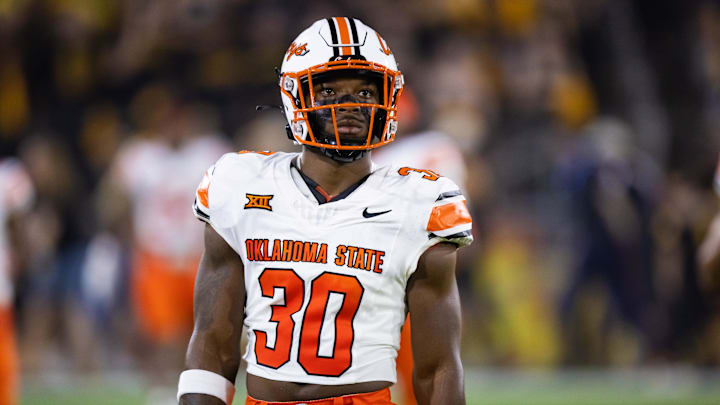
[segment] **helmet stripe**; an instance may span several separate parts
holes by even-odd
[[[335,57],[339,56],[339,48],[335,46],[334,45],[338,43],[338,37],[334,22],[332,18],[328,18],[325,20],[327,20],[329,27],[331,36],[333,53],[333,57]]]
[[[354,18],[348,18],[350,25],[352,35],[353,43],[358,44],[359,44],[359,37],[357,31],[355,20]],[[357,57],[361,55],[360,51],[360,47],[361,46],[357,45],[354,48],[354,53]]]
[[[340,40],[342,44],[351,44],[349,29],[347,19],[343,17],[334,17],[334,19],[337,24],[338,29],[340,36]],[[352,47],[342,47],[341,52],[343,56],[352,54]]]

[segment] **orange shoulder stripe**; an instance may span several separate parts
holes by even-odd
[[[208,192],[210,181],[207,171],[204,176],[202,181],[197,190],[197,194],[199,198],[200,202],[204,207],[209,208],[209,197]]]
[[[245,150],[241,150],[236,153],[241,154],[252,153],[259,154],[267,156],[269,156],[275,153],[274,151],[257,151]]]
[[[434,207],[431,213],[427,226],[427,230],[431,232],[440,231],[464,224],[471,223],[472,220],[465,201],[451,203]]]

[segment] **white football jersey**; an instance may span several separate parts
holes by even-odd
[[[202,252],[202,230],[194,219],[187,215],[187,206],[192,204],[192,191],[196,186],[196,175],[229,150],[227,146],[221,138],[214,136],[203,136],[187,141],[177,148],[173,148],[165,142],[153,139],[133,140],[122,147],[114,164],[113,174],[128,192],[133,205],[132,216],[135,242],[137,246],[158,256],[181,263],[196,259]]]
[[[430,171],[405,167],[380,166],[357,188],[343,199],[320,204],[294,178],[292,162],[298,155],[292,153],[242,152],[225,155],[208,170],[197,191],[194,210],[197,217],[209,223],[241,257],[244,265],[246,294],[245,319],[249,339],[245,357],[248,373],[273,380],[331,385],[375,381],[396,381],[395,358],[406,313],[405,300],[406,284],[423,252],[438,242],[449,241],[463,247],[472,241],[470,216],[463,197],[455,183]]]
[[[31,180],[18,159],[12,158],[0,159],[0,307],[9,305],[12,301],[14,292],[10,276],[10,260],[12,253],[9,238],[6,227],[8,218],[14,213],[28,210],[34,198],[34,188]]]

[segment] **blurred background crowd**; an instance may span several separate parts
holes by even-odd
[[[679,364],[705,367],[720,366],[720,300],[697,254],[719,206],[713,185],[720,139],[720,3],[709,0],[496,0],[310,1],[302,2],[227,0],[0,0],[0,219],[4,220],[0,249],[0,290],[3,330],[14,316],[22,376],[37,378],[52,370],[79,374],[113,370],[178,372],[192,321],[174,309],[191,307],[192,274],[202,250],[202,224],[191,216],[194,191],[204,172],[223,152],[235,150],[293,150],[284,130],[284,118],[274,110],[256,112],[257,104],[280,104],[275,68],[294,36],[318,18],[343,14],[361,19],[386,37],[409,86],[401,103],[399,140],[377,153],[379,159],[439,170],[463,185],[473,213],[476,242],[462,253],[458,273],[464,312],[463,358],[466,365],[515,367],[620,366]]]

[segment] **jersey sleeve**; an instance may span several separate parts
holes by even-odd
[[[210,225],[232,247],[237,251],[239,247],[239,239],[234,225],[240,221],[241,211],[237,209],[237,193],[233,192],[238,186],[236,172],[242,172],[242,168],[233,161],[232,154],[226,154],[205,172],[195,192],[195,197],[192,207],[194,215],[200,220]]]
[[[459,188],[454,182],[444,177],[438,177],[434,179],[424,179],[419,183],[411,186],[416,192],[412,205],[416,207],[411,210],[405,232],[408,245],[403,248],[409,253],[404,256],[407,279],[416,271],[419,259],[426,251],[436,244],[444,242],[452,243],[460,247],[468,246],[473,240],[472,231],[472,220],[466,205],[466,200]]]
[[[448,242],[456,244],[460,248],[468,245],[473,242],[472,229],[472,219],[466,204],[466,200],[459,188],[455,183],[446,178],[440,178],[442,182],[434,202],[432,203],[425,227],[427,233],[428,239],[436,243],[441,242]]]
[[[193,204],[193,211],[197,219],[210,224],[209,190],[210,182],[216,165],[212,165],[205,173],[199,185],[196,190],[195,197]]]

